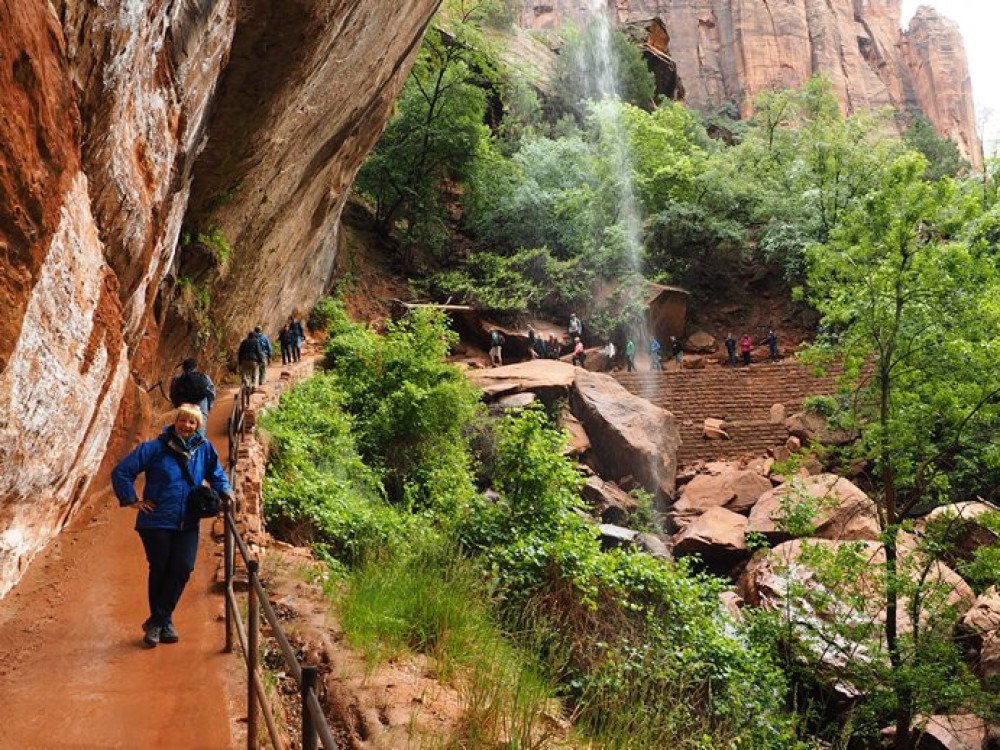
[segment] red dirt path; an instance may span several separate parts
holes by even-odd
[[[147,568],[140,541],[133,528],[135,510],[119,508],[108,487],[96,487],[87,506],[61,535],[35,560],[22,582],[0,603],[0,748],[226,748],[240,745],[240,725],[232,717],[246,716],[237,658],[224,652],[223,598],[212,586],[218,558],[209,523],[202,523],[202,537],[196,568],[174,616],[181,642],[150,649],[142,648],[140,625],[148,614],[145,590]],[[223,456],[226,452],[226,423],[232,403],[231,390],[219,399],[209,419],[208,435]],[[278,377],[279,368],[271,368],[270,378]]]

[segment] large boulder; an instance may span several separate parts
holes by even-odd
[[[725,507],[736,512],[743,512],[752,507],[763,494],[772,490],[772,485],[766,477],[753,470],[743,470],[727,465],[717,474],[698,474],[683,488],[679,500],[674,504],[673,511],[682,514],[697,514],[713,507]]]
[[[595,515],[601,518],[604,523],[624,526],[638,506],[635,499],[626,493],[613,482],[606,482],[596,475],[587,479],[581,490],[581,494]]]
[[[820,474],[815,476],[797,477],[763,494],[750,511],[748,531],[763,534],[773,543],[789,540],[794,535],[782,525],[799,514],[799,505],[812,511],[811,524],[814,528],[809,535],[832,540],[876,540],[880,531],[875,503],[861,490],[848,480],[832,474]]]
[[[915,724],[921,731],[918,746],[919,750],[986,750],[988,724],[984,719],[973,714],[953,714],[951,715],[936,715],[929,717],[916,717]],[[883,729],[882,734],[888,744],[895,736],[895,728]]]
[[[661,501],[673,495],[680,437],[678,420],[669,412],[629,392],[611,376],[578,370],[571,392],[570,401],[574,414],[580,419],[592,441],[594,458],[601,476],[619,479],[630,475],[641,486]]]
[[[709,564],[724,567],[732,565],[738,558],[744,556],[747,552],[745,533],[748,521],[746,517],[720,507],[714,507],[708,509],[673,538],[673,549],[675,556],[682,557],[697,554]]]
[[[640,534],[640,532],[613,524],[602,523],[598,526],[602,547],[606,551],[615,548],[629,548],[634,546]]]
[[[932,532],[942,534],[949,548],[948,563],[954,564],[971,560],[977,548],[997,545],[1000,539],[992,526],[985,521],[988,516],[1000,522],[1000,511],[984,502],[968,501],[946,505],[936,508],[918,523],[918,528],[925,533]]]
[[[818,414],[803,411],[794,414],[785,420],[785,426],[789,433],[807,445],[813,442],[824,445],[835,446],[848,445],[857,437],[849,431],[831,428],[826,417]]]
[[[568,409],[564,409],[561,418],[563,428],[568,434],[569,438],[566,450],[567,455],[575,457],[580,457],[587,453],[591,448],[591,442],[582,424]]]
[[[960,623],[959,629],[963,642],[967,644],[975,655],[974,665],[977,673],[985,680],[1000,678],[1000,590],[995,586],[983,593],[965,614]]]
[[[711,354],[718,350],[718,343],[712,335],[704,331],[697,331],[689,336],[685,342],[684,349],[688,352],[704,354]]]
[[[512,365],[481,370],[471,370],[466,372],[467,379],[482,391],[489,400],[512,394],[526,392],[532,392],[548,403],[567,397],[576,377],[577,370],[572,365],[554,360],[543,360],[539,359]]]
[[[819,539],[796,539],[755,554],[740,577],[737,590],[749,605],[782,613],[789,623],[792,636],[814,660],[812,666],[833,691],[846,699],[858,698],[860,693],[847,677],[852,662],[869,662],[888,659],[884,633],[881,628],[871,629],[871,623],[882,624],[887,620],[884,605],[884,548],[874,541],[838,541]],[[961,616],[974,604],[975,596],[970,587],[953,571],[942,563],[920,561],[913,537],[899,535],[900,570],[910,575],[923,577],[925,601],[940,600],[951,608],[947,617],[930,620],[925,609],[921,613],[921,624],[925,631],[932,627],[938,637],[949,638],[954,615]],[[835,556],[853,559],[858,569],[849,577],[824,575],[817,559],[831,559]],[[900,633],[912,631],[908,600],[903,598],[898,609]]]
[[[672,560],[671,548],[667,542],[657,534],[645,532],[639,534],[636,538],[636,543],[640,549],[644,551],[651,556],[663,560]]]

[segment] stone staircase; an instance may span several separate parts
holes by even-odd
[[[769,448],[784,444],[788,436],[784,425],[770,423],[770,410],[773,404],[783,404],[788,415],[797,411],[807,396],[834,393],[839,369],[831,369],[822,377],[816,377],[810,369],[793,362],[755,364],[750,367],[654,372],[615,373],[616,379],[631,392],[649,400],[673,413],[680,420],[682,444],[678,454],[679,466],[699,460],[731,459],[749,455],[763,455]],[[704,418],[724,418],[731,440],[708,440],[701,437]]]

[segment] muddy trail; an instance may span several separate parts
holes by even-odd
[[[141,624],[147,615],[146,586],[147,568],[140,540],[134,530],[135,510],[120,508],[107,482],[93,488],[85,508],[33,563],[25,578],[3,601],[0,610],[0,748],[228,748],[245,743],[245,680],[238,657],[224,652],[224,606],[221,588],[214,584],[222,549],[211,537],[211,523],[203,522],[197,564],[174,617],[181,641],[151,649],[143,648]],[[227,453],[227,423],[236,390],[225,389],[210,415],[207,433],[224,461]],[[272,364],[268,372],[269,382],[276,382],[283,367]]]

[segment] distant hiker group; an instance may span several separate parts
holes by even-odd
[[[259,325],[249,332],[240,344],[237,357],[242,383],[252,388],[264,385],[266,381],[266,369],[272,358],[273,352],[271,341],[263,332]],[[279,332],[278,337],[282,360],[282,365],[300,361],[302,343],[305,337],[303,325],[295,315],[289,317]]]
[[[585,367],[589,355],[597,351],[598,361],[592,368],[609,371],[623,365],[628,372],[637,371],[637,344],[635,339],[645,340],[645,348],[648,354],[648,366],[651,371],[663,371],[665,356],[672,360],[674,369],[683,369],[685,365],[685,342],[678,336],[670,335],[665,345],[655,336],[626,337],[622,351],[610,339],[599,349],[595,347],[588,350],[584,336],[585,326],[580,317],[574,313],[570,317],[562,339],[553,334],[541,335],[530,325],[527,330],[527,355],[532,359],[558,359],[567,354],[570,362],[575,366]],[[741,359],[744,366],[749,366],[753,360],[753,350],[757,344],[748,332],[737,338],[730,332],[724,340],[727,366],[737,366]],[[488,331],[490,343],[489,354],[491,367],[501,366],[508,337],[517,334],[494,327]],[[773,363],[780,359],[777,334],[772,327],[758,344],[768,346],[768,358]],[[515,359],[525,357],[523,342],[514,347]],[[703,366],[696,361],[694,367]]]
[[[754,343],[750,335],[745,333],[739,338],[738,345],[735,336],[730,331],[725,340],[725,345],[727,352],[727,365],[734,367],[738,365],[736,353],[738,346],[744,367],[752,363],[752,354]],[[780,358],[777,335],[773,329],[769,329],[768,333],[763,342],[767,344],[769,360],[776,363]]]

